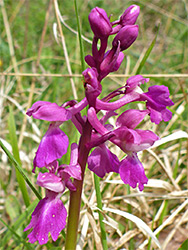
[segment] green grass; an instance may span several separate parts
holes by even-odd
[[[131,213],[141,219],[155,232],[161,245],[167,250],[185,249],[179,247],[186,240],[188,233],[187,221],[188,169],[188,143],[186,138],[188,131],[188,13],[186,2],[182,1],[163,0],[143,1],[102,0],[86,1],[78,1],[78,11],[80,18],[82,34],[91,41],[92,35],[88,20],[89,11],[96,6],[104,8],[109,15],[113,13],[112,20],[116,20],[119,15],[131,4],[139,4],[141,12],[137,22],[139,26],[139,35],[137,41],[125,52],[125,59],[119,71],[112,74],[103,83],[104,95],[123,85],[128,76],[137,73],[150,76],[150,82],[142,89],[147,90],[148,86],[156,84],[168,86],[174,105],[170,109],[173,114],[172,120],[167,123],[163,122],[157,126],[146,121],[142,125],[142,129],[151,129],[162,138],[172,134],[172,139],[140,155],[150,181],[141,194],[131,188],[129,192],[124,184],[120,184],[120,175],[110,174],[100,181],[100,188],[104,205],[108,208]],[[57,22],[53,4],[51,6],[50,13],[44,38],[41,44],[41,37],[45,22],[49,1],[21,1],[4,0],[0,10],[0,26],[1,30],[0,43],[0,82],[0,138],[5,146],[11,153],[8,158],[2,149],[0,152],[0,209],[1,217],[0,228],[1,242],[0,249],[61,249],[64,244],[64,238],[61,234],[57,242],[50,241],[47,245],[42,247],[37,244],[32,245],[27,242],[27,232],[23,232],[23,228],[28,224],[32,212],[40,195],[44,196],[44,191],[35,186],[37,174],[32,174],[32,162],[39,143],[48,126],[48,122],[36,120],[26,120],[25,115],[27,107],[37,100],[56,102],[60,104],[74,97],[69,77],[54,75],[49,74],[69,74],[61,41],[56,42],[53,32],[53,23]],[[153,240],[147,237],[137,225],[122,216],[111,212],[103,211],[106,232],[108,236],[108,249],[131,249],[132,245],[136,249],[158,249]],[[80,231],[87,227],[83,249],[97,249],[97,236],[100,236],[100,226],[97,216],[96,200],[91,195],[94,191],[94,182],[91,173],[87,170],[84,187],[84,197],[81,215]],[[82,70],[78,37],[62,24],[68,56],[73,74],[81,74]],[[74,1],[59,1],[59,8],[65,21],[72,29],[77,30],[77,21],[74,10]],[[22,194],[25,187],[20,187],[15,174],[15,166],[21,166],[26,176],[27,190],[30,201],[24,200]],[[70,121],[63,124],[62,128],[69,137],[70,142],[78,142],[79,137]],[[73,78],[79,101],[84,97],[84,90],[81,76]],[[84,55],[91,53],[91,44],[83,40]],[[69,192],[65,192],[62,199],[67,209],[68,206]],[[69,163],[69,155],[64,155],[60,162],[64,164]],[[93,219],[87,224],[85,215],[87,211]],[[26,74],[40,73],[35,78]],[[15,73],[15,75],[2,75],[2,73]],[[178,131],[185,131],[177,136]],[[20,77],[18,73],[25,73]],[[15,129],[12,125],[15,120]],[[15,54],[10,54],[12,49]],[[11,105],[12,111],[8,112]],[[40,191],[39,194],[34,188]],[[121,75],[126,73],[126,77]],[[123,157],[122,153],[119,157]]]

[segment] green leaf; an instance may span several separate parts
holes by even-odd
[[[81,65],[82,71],[84,71],[85,64],[84,59],[84,51],[82,41],[81,32],[80,21],[78,13],[77,1],[75,0],[74,0],[75,10],[75,12],[77,20],[78,35],[79,39],[80,49]]]
[[[142,69],[145,64],[145,63],[149,56],[156,42],[157,36],[158,36],[159,28],[161,26],[158,26],[157,32],[155,37],[147,50],[141,62],[140,63],[140,64],[136,72],[136,74],[139,74],[140,73]]]
[[[178,250],[187,250],[188,248],[188,238],[187,241],[186,239]]]

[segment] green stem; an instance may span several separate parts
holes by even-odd
[[[100,190],[99,179],[99,177],[98,176],[94,174],[94,178],[96,194],[97,201],[97,205],[100,210],[98,210],[100,226],[101,230],[101,236],[103,248],[103,250],[107,250],[108,249],[107,242],[105,227],[104,223],[103,222],[103,218],[104,218],[101,212],[99,211],[102,210],[102,198]]]
[[[80,213],[81,197],[83,184],[85,169],[89,152],[89,149],[85,146],[87,142],[91,141],[90,140],[91,134],[91,126],[89,122],[87,121],[85,126],[83,129],[83,133],[80,140],[78,161],[81,167],[82,171],[82,180],[80,181],[76,180],[75,179],[74,184],[76,187],[76,191],[71,191],[70,194],[69,215],[68,214],[67,232],[66,237],[65,250],[72,250],[76,249],[77,237],[78,229],[79,217]]]

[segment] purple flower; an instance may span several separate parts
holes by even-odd
[[[65,226],[67,213],[65,208],[60,198],[64,191],[66,186],[72,191],[76,191],[76,188],[73,183],[71,179],[72,178],[79,180],[82,178],[81,173],[81,168],[78,162],[78,147],[76,143],[71,144],[71,156],[70,165],[63,165],[59,166],[57,161],[52,162],[47,168],[50,172],[39,173],[37,180],[37,184],[42,187],[46,188],[46,197],[40,201],[32,214],[32,218],[30,224],[26,227],[24,231],[33,228],[32,232],[28,236],[30,244],[38,240],[40,245],[47,243],[48,239],[48,235],[50,231],[53,240],[56,241],[59,234]]]
[[[123,126],[119,128],[118,128],[113,131],[114,137],[112,137],[111,141],[117,145],[125,152],[128,154],[131,152],[138,152],[146,149],[153,145],[155,141],[159,139],[159,138],[156,134],[149,130],[131,129],[128,128],[124,126]]]
[[[120,176],[122,180],[125,184],[129,184],[132,188],[136,188],[137,184],[138,184],[139,189],[141,192],[144,188],[144,184],[147,184],[148,180],[145,174],[144,169],[142,164],[139,160],[136,153],[131,154],[133,155],[129,155],[124,159],[122,160],[120,164],[119,169]]]
[[[125,127],[127,126],[122,126],[114,130],[109,132],[101,123],[98,119],[96,113],[96,111],[91,107],[88,111],[88,119],[91,124],[96,131],[103,136],[109,135],[105,138],[110,138],[110,141],[117,145],[118,146],[125,152],[129,154],[131,152],[137,152],[148,148],[153,145],[154,142],[160,138],[157,135],[151,131],[147,130],[133,129]]]
[[[67,135],[55,124],[57,123],[51,123],[46,133],[42,139],[40,143],[33,162],[34,166],[33,172],[35,172],[35,168],[37,167],[41,168],[47,166],[55,160],[60,158],[65,154],[66,154],[69,142]]]
[[[78,145],[75,143],[74,142],[71,146],[71,151],[70,164],[68,165],[62,164],[64,165],[60,165],[59,169],[58,174],[63,180],[67,188],[72,191],[76,191],[76,187],[75,186],[70,178],[71,177],[75,179],[80,180],[82,179],[82,173],[81,168],[78,162]]]
[[[46,244],[48,241],[48,235],[50,232],[53,240],[54,241],[58,240],[57,239],[59,234],[65,226],[66,225],[66,221],[67,213],[65,208],[61,200],[60,199],[61,194],[60,194],[50,191],[47,190],[46,195],[46,197],[40,201],[32,214],[32,218],[30,224],[23,230],[26,231],[29,229],[33,228],[32,232],[28,235],[29,241],[31,243],[35,243],[33,242],[38,241],[40,245]]]
[[[70,111],[65,109],[65,108],[59,106],[55,103],[52,103],[44,101],[36,101],[38,102],[34,103],[30,109],[28,109],[26,114],[29,116],[33,116],[33,118],[42,120],[51,121],[58,121],[63,122],[68,120],[72,118],[72,115]]]
[[[92,9],[89,15],[89,20],[91,28],[95,36],[96,37],[100,39],[104,39],[109,36],[109,35],[112,30],[112,26],[108,17],[105,11],[105,10],[102,9],[98,7],[94,7],[96,8]]]
[[[120,42],[120,49],[121,51],[125,50],[131,46],[132,44],[136,39],[138,35],[138,25],[127,25],[120,29],[120,30],[115,37],[112,43],[113,47],[117,47],[119,42]]]
[[[167,121],[168,121],[171,119],[172,115],[171,111],[165,108],[168,106],[172,106],[174,104],[170,98],[169,97],[170,94],[169,93],[168,87],[162,85],[162,86],[155,85],[148,88],[149,91],[146,93],[141,94],[141,96],[140,100],[148,101],[146,102],[146,106],[149,111],[150,111],[150,115],[151,121],[157,124],[159,124],[162,120]]]
[[[119,173],[119,161],[116,155],[111,152],[110,151],[105,144],[101,144],[101,145],[95,148],[88,158],[88,168],[92,171],[97,175],[102,178],[104,177],[106,173],[113,172]]]

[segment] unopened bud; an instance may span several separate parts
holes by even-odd
[[[135,23],[140,12],[140,7],[136,5],[131,5],[131,6],[127,8],[120,18],[120,24],[123,26],[127,25],[131,25],[135,24]]]
[[[131,46],[131,45],[136,39],[138,35],[138,25],[127,25],[120,29],[120,30],[115,37],[112,43],[113,47],[117,47],[119,42],[120,42],[120,49],[121,51],[125,50]]]
[[[98,7],[94,7],[96,8],[92,9],[89,15],[89,20],[91,28],[93,32],[96,37],[102,39],[108,37],[109,35],[112,30],[112,26],[106,12],[102,9]]]

